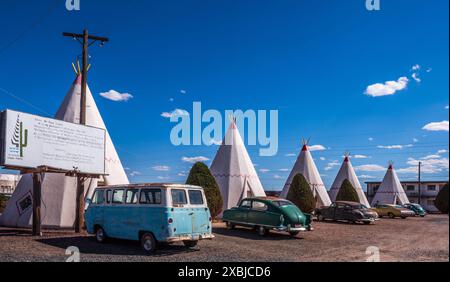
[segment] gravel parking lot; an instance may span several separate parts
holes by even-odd
[[[187,249],[181,244],[163,246],[153,255],[149,256],[142,252],[137,242],[118,240],[111,240],[106,244],[98,244],[92,236],[75,234],[68,231],[45,231],[43,237],[32,237],[29,231],[6,228],[0,228],[0,261],[64,261],[69,257],[66,253],[66,247],[73,246],[79,248],[81,261],[228,261],[301,261],[363,261],[367,260],[366,247],[373,246],[379,248],[381,261],[449,261],[449,217],[445,215],[430,215],[424,218],[392,219],[382,219],[372,225],[352,224],[333,222],[315,222],[315,231],[302,233],[293,239],[284,233],[272,232],[266,237],[259,237],[252,229],[240,228],[230,231],[221,223],[215,224],[213,229],[216,239],[203,241],[195,249]]]

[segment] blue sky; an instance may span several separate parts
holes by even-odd
[[[103,47],[94,46],[90,49],[92,68],[89,74],[89,84],[124,166],[133,182],[154,181],[184,181],[191,164],[181,158],[205,157],[207,165],[213,159],[218,146],[173,146],[168,138],[173,125],[160,114],[178,109],[192,110],[192,102],[200,100],[204,109],[279,110],[279,152],[273,157],[258,157],[258,146],[247,146],[265,189],[281,189],[296,158],[289,155],[299,153],[302,137],[311,138],[310,145],[321,145],[326,149],[312,152],[325,184],[329,187],[335,177],[344,152],[348,150],[354,155],[353,162],[361,181],[381,180],[389,160],[393,160],[401,179],[416,179],[413,168],[419,159],[424,163],[424,180],[448,179],[448,109],[449,77],[448,1],[401,0],[393,1],[381,0],[381,11],[367,11],[363,0],[285,1],[252,0],[230,1],[223,0],[119,1],[81,1],[81,11],[67,11],[63,0],[21,1],[5,0],[0,3],[0,24],[5,27],[0,42],[0,109],[8,108],[49,116],[54,114],[74,78],[71,63],[80,54],[79,44],[61,36],[62,31],[79,32],[86,26],[93,33],[110,37],[112,41]],[[112,101],[104,98],[99,94],[111,90],[133,95],[128,101]],[[433,131],[422,129],[431,122],[437,122]]]

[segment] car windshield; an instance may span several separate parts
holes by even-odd
[[[398,208],[404,208],[404,207],[400,205],[396,205],[393,207]]]
[[[276,206],[281,207],[291,205],[293,205],[293,203],[287,200],[275,200],[277,201],[272,201],[272,203]]]

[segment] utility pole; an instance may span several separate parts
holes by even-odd
[[[102,45],[110,40],[106,37],[104,37],[89,35],[88,30],[84,29],[82,34],[64,32],[62,36],[71,37],[79,42],[82,46],[82,82],[81,86],[80,109],[80,124],[85,125],[86,123],[86,96],[87,82],[88,60],[88,48],[97,41],[101,42],[100,46],[104,46]],[[84,209],[84,186],[85,178],[83,177],[77,176],[77,204],[76,213],[75,232],[80,233],[84,224],[84,215],[83,217]]]
[[[421,202],[421,166],[422,162],[419,162],[418,165],[418,187],[419,185],[418,190],[418,203],[420,206]]]

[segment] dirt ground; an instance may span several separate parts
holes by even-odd
[[[252,229],[240,228],[230,231],[221,223],[214,224],[213,231],[216,237],[212,240],[201,241],[195,249],[189,249],[180,244],[161,246],[154,255],[145,255],[137,242],[121,240],[111,240],[106,244],[98,244],[92,236],[78,235],[68,231],[45,231],[43,237],[33,237],[28,230],[0,228],[0,261],[66,261],[70,255],[66,255],[66,248],[73,246],[79,248],[81,261],[224,261],[287,261],[364,261],[374,253],[366,254],[367,247],[371,251],[379,249],[380,261],[449,261],[449,215],[429,215],[424,218],[392,219],[382,219],[372,225],[352,224],[333,222],[314,222],[315,231],[301,233],[294,239],[281,232],[272,232],[266,237],[260,237]]]

